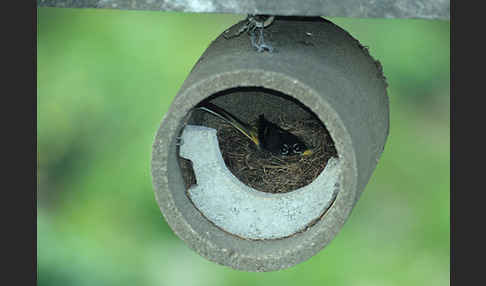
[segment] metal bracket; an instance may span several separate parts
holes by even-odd
[[[327,0],[307,0],[303,1],[289,0],[37,0],[38,7],[90,8],[118,9],[131,10],[147,10],[170,11],[201,13],[222,13],[272,15],[305,16],[344,17],[357,18],[416,18],[450,20],[450,0],[444,0]]]

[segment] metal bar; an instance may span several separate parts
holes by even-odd
[[[262,14],[298,16],[317,16],[363,18],[416,18],[450,20],[450,0],[306,0],[302,1],[294,0],[37,0],[38,7],[88,8],[118,9],[129,10],[147,10],[170,11],[203,13]]]

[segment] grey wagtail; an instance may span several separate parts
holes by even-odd
[[[312,154],[312,150],[309,149],[303,141],[293,134],[281,128],[277,125],[265,119],[263,114],[260,115],[258,119],[257,126],[253,127],[241,121],[233,115],[221,108],[211,103],[205,103],[195,107],[194,110],[201,110],[209,113],[225,121],[251,140],[257,147],[268,151],[276,155],[281,155],[288,156],[298,154],[306,156]]]

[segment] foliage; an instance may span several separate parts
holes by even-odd
[[[271,273],[244,273],[211,263],[190,250],[167,226],[154,199],[150,173],[151,145],[162,118],[186,76],[209,43],[226,28],[244,16],[238,15],[200,14],[106,10],[38,8],[37,84],[38,164],[38,285],[296,285],[446,285],[449,280],[449,179],[449,128],[450,22],[386,19],[331,19],[369,47],[372,55],[381,61],[389,83],[391,118],[390,136],[377,169],[344,228],[327,248],[307,261],[287,270]]]

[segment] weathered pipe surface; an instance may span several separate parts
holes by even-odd
[[[381,67],[356,40],[343,30],[332,23],[321,18],[276,17],[274,23],[265,29],[265,40],[275,51],[259,53],[254,49],[246,33],[231,39],[220,36],[211,44],[201,57],[182,86],[165,116],[155,138],[152,156],[152,175],[156,199],[166,220],[175,233],[200,255],[220,264],[247,271],[271,271],[287,268],[308,259],[317,253],[331,241],[342,227],[369,180],[383,151],[389,128],[389,105],[386,93],[386,84]],[[260,87],[281,92],[299,101],[316,114],[330,132],[338,152],[341,168],[338,193],[333,204],[317,222],[306,230],[282,239],[252,240],[240,238],[218,228],[201,214],[191,202],[187,194],[178,159],[177,138],[181,133],[186,115],[195,105],[217,93],[238,87]],[[284,112],[285,106],[266,104],[260,101],[263,97],[247,96],[246,110],[263,106]],[[230,93],[225,98],[232,98]]]

